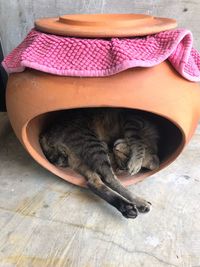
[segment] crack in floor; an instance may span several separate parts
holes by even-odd
[[[178,265],[171,263],[168,262],[164,260],[149,252],[148,252],[141,250],[132,250],[128,248],[127,248],[122,245],[111,240],[111,241],[100,238],[97,239],[99,240],[107,243],[111,243],[111,244],[116,246],[124,251],[128,253],[139,254],[144,254],[148,256],[152,257],[157,260],[157,261],[166,265],[171,266],[178,267]]]

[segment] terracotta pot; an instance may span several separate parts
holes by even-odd
[[[34,70],[28,69],[21,73],[11,74],[8,81],[7,90],[7,108],[9,117],[14,130],[17,136],[26,149],[37,162],[50,171],[64,179],[72,183],[83,186],[85,185],[85,180],[75,173],[68,169],[60,169],[49,163],[44,156],[41,150],[38,140],[38,135],[48,122],[58,112],[65,109],[89,107],[120,107],[136,109],[147,112],[149,112],[161,129],[162,135],[160,147],[160,153],[161,163],[160,170],[170,164],[180,153],[191,137],[197,125],[200,115],[199,101],[200,97],[200,92],[198,84],[188,81],[180,76],[171,66],[166,60],[162,64],[149,68],[133,68],[108,77],[96,78],[63,77],[49,74]],[[55,19],[44,19],[36,21],[36,28],[42,31],[64,35],[83,36],[92,37],[99,36],[103,37],[120,36],[133,36],[153,33],[176,27],[176,22],[170,19],[156,18],[143,15],[114,15],[85,15],[65,16]],[[134,177],[119,177],[125,185],[135,183],[154,173],[150,170],[149,172],[141,173]]]
[[[167,61],[159,65],[149,68],[133,68],[112,76],[100,78],[89,78],[65,77],[48,74],[33,70],[28,69],[21,73],[10,74],[7,89],[7,108],[9,117],[14,130],[17,136],[30,154],[38,163],[55,174],[72,183],[83,186],[85,185],[84,179],[70,170],[57,168],[48,162],[42,152],[38,140],[38,135],[55,111],[74,108],[87,107],[123,107],[137,109],[153,113],[156,120],[163,132],[163,141],[161,145],[161,165],[159,170],[167,166],[178,156],[193,134],[198,122],[200,115],[200,107],[199,103],[200,95],[199,85],[182,78],[172,67]],[[137,177],[119,177],[125,185],[131,184],[139,181],[152,174],[153,172],[140,173]]]

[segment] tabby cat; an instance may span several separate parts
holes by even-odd
[[[158,143],[159,135],[156,126],[142,115],[137,114],[135,110],[115,108],[91,108],[87,109],[80,109],[68,110],[64,112],[56,119],[51,124],[45,131],[41,133],[39,139],[43,152],[48,160],[52,163],[60,167],[70,167],[81,175],[86,179],[88,188],[93,192],[118,209],[125,218],[135,218],[139,212],[144,213],[150,210],[150,203],[142,199],[132,195],[120,182],[116,176],[116,172],[122,170],[127,172],[131,175],[138,173],[142,167],[152,170],[158,168],[159,164],[158,151]]]

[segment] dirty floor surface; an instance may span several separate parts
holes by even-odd
[[[0,242],[0,267],[111,267],[165,267],[170,266],[193,267],[200,267],[200,127],[193,139],[182,155],[168,168],[129,189],[152,202],[153,208],[149,214],[141,215],[136,220],[128,220],[124,218],[115,210],[86,190],[69,184],[50,173],[38,165],[26,152],[16,138],[7,122],[5,114],[0,114],[1,129],[0,134]]]

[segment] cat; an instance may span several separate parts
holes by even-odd
[[[53,164],[64,168],[68,166],[80,174],[86,179],[88,188],[94,193],[119,210],[125,218],[137,218],[138,212],[145,213],[149,211],[151,203],[131,194],[128,189],[124,187],[116,177],[116,172],[122,170],[127,172],[131,175],[138,173],[142,167],[153,170],[159,167],[158,147],[159,133],[157,127],[149,119],[135,111],[130,109],[116,108],[84,108],[80,109],[67,110],[61,113],[39,136],[39,141],[43,152],[47,159]]]

